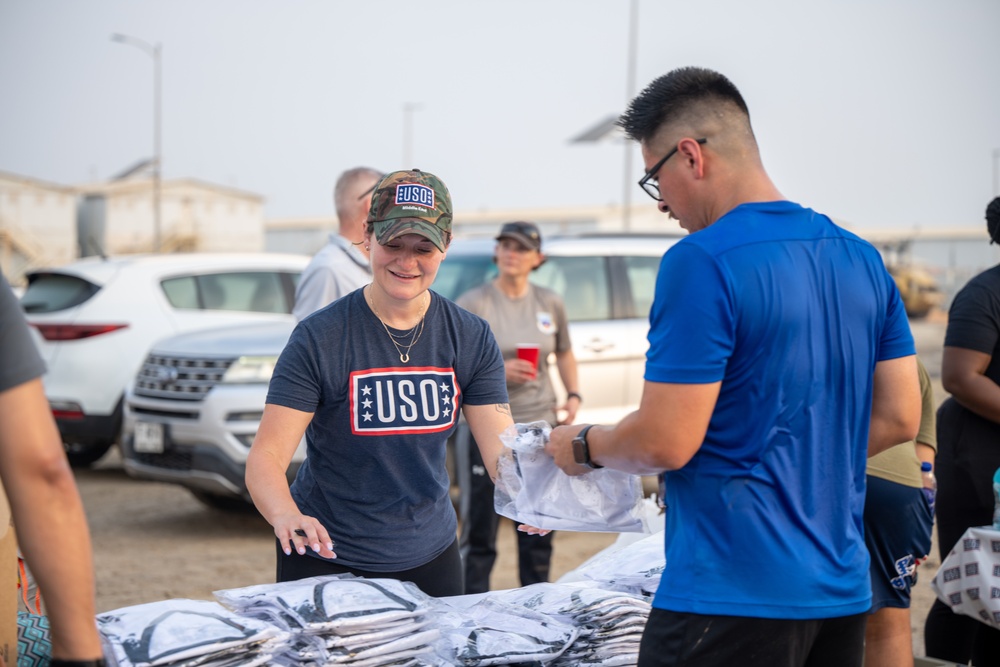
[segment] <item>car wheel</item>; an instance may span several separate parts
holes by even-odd
[[[248,513],[257,511],[253,504],[239,497],[227,496],[212,493],[193,489],[188,489],[196,499],[209,507],[229,512]]]
[[[90,466],[95,463],[105,455],[114,443],[112,442],[83,443],[73,442],[64,442],[64,448],[70,465],[74,468],[85,468]]]

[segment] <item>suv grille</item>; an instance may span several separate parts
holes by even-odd
[[[146,359],[136,378],[134,391],[136,395],[153,398],[165,398],[180,400],[200,401],[220,380],[234,360],[230,358],[205,358],[177,357],[151,354]]]

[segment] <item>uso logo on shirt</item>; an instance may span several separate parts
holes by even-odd
[[[434,433],[450,429],[457,420],[458,397],[460,393],[453,369],[429,367],[406,368],[388,367],[353,372],[350,376],[350,399],[352,419],[352,433],[358,435],[373,435]]]
[[[540,311],[536,313],[536,318],[538,330],[545,335],[549,335],[556,332],[556,326],[552,314],[544,311]]]
[[[403,205],[407,204],[423,206],[429,208],[435,208],[435,194],[433,188],[420,184],[401,183],[396,185],[395,202],[396,205]]]

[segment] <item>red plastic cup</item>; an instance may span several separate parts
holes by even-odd
[[[540,351],[540,345],[536,344],[517,344],[517,354],[518,358],[530,362],[533,366],[537,374],[538,363]]]

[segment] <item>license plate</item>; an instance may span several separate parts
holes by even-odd
[[[164,449],[164,425],[160,423],[138,421],[135,425],[133,448],[136,453],[163,453]]]

